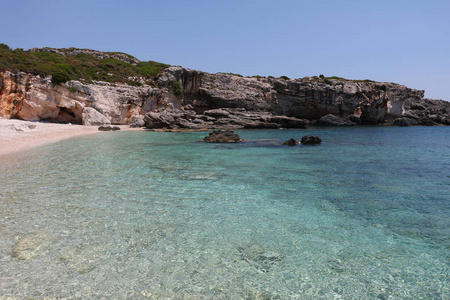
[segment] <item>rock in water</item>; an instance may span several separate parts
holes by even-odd
[[[293,138],[292,138],[288,140],[283,143],[285,145],[294,146],[300,143]]]
[[[320,137],[318,136],[303,136],[301,140],[301,144],[308,145],[320,144],[322,141]]]
[[[15,243],[12,249],[12,257],[18,260],[26,260],[31,259],[42,254],[42,249],[46,247],[50,244],[50,238],[45,234],[33,234],[22,238]]]
[[[241,142],[244,140],[240,138],[240,136],[235,133],[231,130],[217,130],[212,132],[201,141],[203,141],[213,143],[236,143]]]

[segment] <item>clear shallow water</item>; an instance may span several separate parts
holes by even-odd
[[[339,129],[237,131],[243,138],[252,141],[239,144],[211,144],[196,142],[205,136],[206,132],[182,133],[128,132],[104,133],[45,146],[16,156],[14,160],[1,161],[0,228],[0,298],[139,299],[449,299],[450,221],[450,127],[362,127]],[[278,145],[291,137],[299,139],[306,134],[316,134],[322,137],[323,145],[290,147]]]

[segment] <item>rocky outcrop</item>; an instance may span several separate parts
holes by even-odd
[[[184,128],[189,129],[243,129],[241,128],[253,129],[257,128],[262,129],[295,128],[306,128],[308,121],[291,117],[276,116],[267,112],[249,112],[242,108],[236,109],[226,108],[203,111],[203,114],[198,114],[192,110],[166,110],[159,112],[150,112],[145,115],[146,128],[151,129],[180,129]]]
[[[165,91],[145,85],[140,87],[136,87],[124,84],[112,84],[104,82],[84,83],[77,81],[70,81],[62,85],[51,84],[50,77],[44,78],[24,73],[14,73],[5,71],[0,73],[0,117],[35,121],[42,120],[53,122],[59,122],[79,124],[85,124],[90,122],[83,119],[83,111],[88,107],[93,109],[107,119],[103,124],[130,124],[135,123],[143,125],[143,118],[146,112],[159,107],[164,108],[168,106],[164,99]]]
[[[298,144],[299,144],[299,142],[293,138],[292,138],[288,140],[283,143],[283,145],[294,146]]]
[[[303,136],[301,140],[301,144],[306,145],[310,145],[321,144],[322,141],[320,137],[318,136]]]
[[[445,101],[423,99],[424,91],[411,89],[405,86],[389,83],[347,80],[338,78],[308,77],[290,80],[270,77],[243,77],[239,75],[218,73],[214,74],[174,66],[165,69],[154,81],[148,78],[141,80],[141,86],[134,86],[122,83],[69,81],[61,85],[52,84],[50,78],[19,72],[0,71],[0,117],[80,124],[90,123],[90,117],[85,112],[93,109],[111,124],[129,124],[135,127],[144,126],[148,128],[231,128],[305,128],[309,122],[319,125],[334,126],[362,124],[416,124],[423,125],[450,124],[450,103]],[[140,61],[126,54],[73,48],[57,49],[53,48],[31,49],[31,51],[44,51],[67,55],[90,54],[100,59],[115,58],[131,64],[136,64]]]
[[[405,86],[392,83],[338,79],[328,79],[316,77],[307,77],[299,79],[288,80],[280,78],[246,77],[230,74],[211,74],[185,69],[181,67],[170,67],[160,77],[158,82],[164,82],[165,86],[170,86],[170,82],[181,81],[186,91],[183,104],[190,104],[195,111],[200,111],[223,108],[242,109],[254,112],[269,112],[275,115],[315,121],[324,117],[322,125],[333,126],[363,124],[391,124],[396,119],[409,112],[410,107],[428,101],[423,99],[424,91],[411,89]],[[449,115],[446,101],[429,100],[429,115],[435,114],[441,116],[436,123],[445,124]]]
[[[82,115],[82,119],[83,125],[94,126],[109,124],[111,123],[106,117],[93,108],[91,107],[84,107]]]
[[[217,130],[212,132],[201,141],[212,143],[238,143],[243,141],[243,139],[237,134],[233,132],[235,131],[229,130]]]
[[[330,114],[329,114],[320,118],[316,123],[317,125],[326,126],[351,126],[356,125],[356,123],[348,119],[342,118],[341,117]]]

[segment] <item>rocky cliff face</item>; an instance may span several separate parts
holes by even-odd
[[[7,71],[0,72],[0,117],[86,124],[95,124],[93,109],[108,122],[115,124],[132,124],[143,127],[145,115],[153,111],[151,124],[161,124],[154,113],[168,112],[174,120],[175,127],[198,128],[205,125],[209,128],[239,127],[258,128],[269,128],[293,123],[300,127],[304,125],[299,119],[306,119],[314,123],[327,125],[376,124],[382,123],[404,125],[415,124],[428,125],[443,124],[450,125],[450,102],[427,99],[423,99],[424,91],[416,90],[398,84],[335,79],[313,78],[307,77],[300,79],[287,80],[279,78],[245,77],[229,74],[214,74],[177,67],[168,67],[154,82],[142,81],[144,85],[137,87],[121,83],[91,82],[70,81],[61,85],[52,84],[50,78],[19,72],[14,73]],[[122,54],[107,54],[96,50],[95,55],[100,58],[113,56],[128,63],[136,63],[134,59]],[[203,113],[216,109],[222,109],[218,116]],[[292,117],[289,121],[274,118],[274,115]],[[76,56],[76,49],[65,49],[63,56],[73,50]],[[59,51],[50,47],[47,51]],[[89,107],[89,112],[82,113]]]
[[[25,120],[43,120],[55,122],[68,122],[80,124],[89,122],[89,120],[83,120],[83,110],[88,107],[93,108],[114,124],[129,124],[139,122],[143,125],[143,118],[145,113],[164,105],[162,90],[145,85],[141,87],[136,87],[123,84],[112,84],[104,82],[95,82],[91,84],[87,84],[76,81],[70,81],[62,86],[52,84],[50,79],[23,73],[13,73],[6,71],[0,73],[0,117],[9,118],[17,118]]]
[[[251,111],[267,111],[282,115],[313,120],[331,114],[341,117],[351,117],[355,120],[359,119],[361,123],[375,124],[384,122],[386,119],[398,117],[404,113],[408,103],[420,102],[424,95],[424,91],[411,89],[404,86],[390,83],[362,82],[343,80],[324,80],[312,78],[306,78],[290,80],[260,77],[242,77],[226,74],[191,73],[193,71],[175,67],[171,67],[166,70],[164,82],[178,80],[183,82],[188,94],[185,102],[191,104],[195,109],[232,108],[244,108]],[[195,78],[197,88],[192,88],[187,79]]]

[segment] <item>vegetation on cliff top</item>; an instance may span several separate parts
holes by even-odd
[[[114,58],[100,59],[88,53],[80,53],[74,56],[68,55],[62,55],[57,53],[25,51],[19,48],[14,50],[10,49],[8,45],[4,44],[0,44],[0,70],[19,71],[45,76],[56,74],[66,74],[69,80],[79,80],[87,82],[94,80],[110,82],[122,82],[134,85],[140,85],[138,78],[143,77],[147,79],[153,79],[166,68],[171,65],[150,61],[131,64]]]

